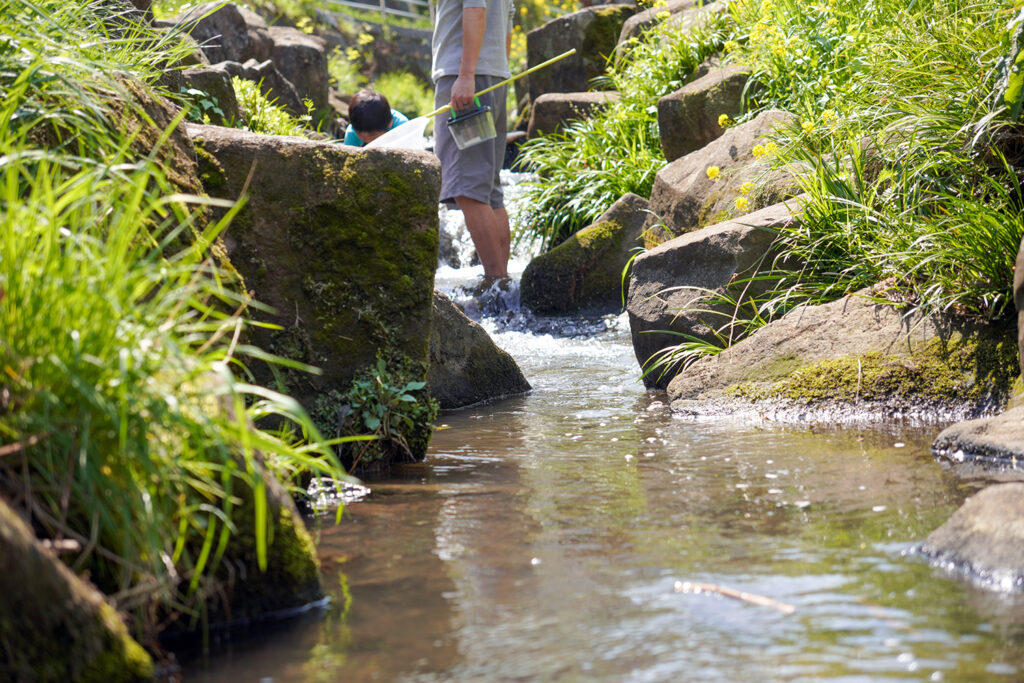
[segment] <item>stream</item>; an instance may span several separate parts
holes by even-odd
[[[662,394],[642,389],[625,316],[545,327],[517,317],[514,302],[482,321],[499,345],[512,354],[535,389],[525,396],[441,415],[425,462],[401,467],[367,483],[372,493],[346,506],[340,525],[329,512],[313,521],[329,602],[297,615],[214,640],[208,657],[181,657],[185,681],[741,681],[1022,680],[1024,673],[1024,602],[974,587],[933,568],[907,550],[946,520],[983,482],[961,480],[932,460],[928,445],[942,426],[881,425],[870,429],[783,426],[746,419],[684,420],[671,416]],[[439,269],[438,287],[458,295],[478,272],[462,262]],[[749,594],[745,601],[700,588],[703,583]]]

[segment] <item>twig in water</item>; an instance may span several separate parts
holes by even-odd
[[[674,585],[675,593],[699,593],[703,592],[714,593],[746,602],[762,606],[771,607],[786,615],[793,614],[796,610],[795,606],[763,596],[742,591],[715,584],[685,581],[676,581]]]

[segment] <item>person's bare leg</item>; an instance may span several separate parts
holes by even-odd
[[[499,239],[502,249],[502,256],[507,269],[507,263],[510,257],[510,249],[511,239],[509,218],[506,209],[502,208],[494,211],[499,222]]]
[[[459,195],[455,201],[464,214],[467,226],[484,270],[485,278],[492,279],[507,277],[507,251],[503,244],[502,238],[503,230],[507,232],[507,215],[504,229],[498,213],[487,204]]]

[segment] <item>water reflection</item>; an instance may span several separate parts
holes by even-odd
[[[983,680],[1020,678],[1023,664],[1021,605],[963,586],[902,552],[941,524],[980,483],[963,481],[933,462],[927,449],[934,430],[893,425],[873,430],[779,427],[748,421],[681,420],[670,415],[661,398],[636,385],[631,348],[623,332],[581,342],[505,331],[495,336],[519,360],[535,388],[531,395],[441,417],[447,428],[435,435],[427,462],[374,482],[368,499],[350,506],[341,525],[326,523],[319,530],[324,574],[336,607],[321,621],[306,623],[215,662],[197,680],[614,680]],[[713,594],[675,592],[677,580],[713,583],[786,602],[796,607],[794,615]]]

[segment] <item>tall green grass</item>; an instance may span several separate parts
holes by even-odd
[[[780,233],[781,262],[802,265],[766,273],[778,284],[753,304],[779,315],[802,302],[821,303],[873,285],[878,299],[927,312],[941,311],[992,319],[1011,313],[1013,268],[1022,233],[1024,200],[1020,182],[1024,159],[1019,141],[1021,123],[1008,117],[999,89],[1003,59],[1012,51],[1016,11],[1012,3],[951,0],[884,1],[865,4],[835,0],[809,5],[788,0],[740,1],[730,5],[737,29],[727,45],[730,59],[753,66],[759,85],[758,104],[798,113],[800,123],[777,134],[777,165],[795,172],[805,192],[800,221]]]
[[[77,542],[77,549],[63,557],[75,570],[85,571],[123,608],[135,608],[142,629],[159,609],[185,609],[216,588],[212,577],[235,526],[240,500],[254,500],[253,541],[262,565],[266,560],[268,525],[263,470],[267,467],[343,476],[343,470],[302,409],[290,398],[247,383],[246,358],[274,359],[239,342],[246,323],[243,301],[208,252],[226,223],[204,224],[201,198],[180,195],[151,155],[133,151],[133,139],[109,112],[112,98],[127,113],[145,118],[122,85],[127,78],[150,84],[173,55],[159,37],[115,14],[102,2],[82,6],[61,0],[0,2],[0,113],[9,124],[0,128],[0,494],[29,517],[40,535]],[[252,425],[273,415],[289,428],[274,434]]]
[[[692,78],[700,63],[724,45],[729,18],[725,13],[709,13],[691,29],[684,29],[666,21],[649,31],[626,51],[628,55],[619,66],[610,65],[607,76],[595,84],[597,88],[619,91],[620,99],[592,117],[571,124],[563,131],[529,141],[523,146],[517,167],[537,173],[537,180],[528,184],[526,194],[528,210],[523,214],[517,229],[517,239],[539,240],[545,248],[549,248],[592,222],[626,192],[649,196],[657,171],[666,163],[660,144],[657,120],[657,99],[673,91]]]

